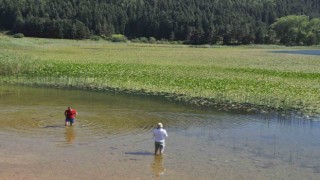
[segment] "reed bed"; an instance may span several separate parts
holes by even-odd
[[[242,108],[247,105],[253,107],[288,110],[297,110],[307,114],[320,114],[320,56],[295,55],[272,53],[271,51],[282,49],[293,49],[288,47],[270,46],[250,46],[228,47],[218,46],[202,48],[198,48],[181,45],[156,45],[125,43],[110,43],[106,42],[38,39],[34,38],[13,39],[6,36],[0,36],[0,81],[11,83],[37,85],[44,85],[68,87],[78,87],[86,89],[111,89],[115,90],[167,96],[174,100],[201,106],[227,105],[233,108]]]

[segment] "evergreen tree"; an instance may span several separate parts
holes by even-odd
[[[298,16],[303,15],[312,19],[316,19],[320,17],[320,6],[319,0],[302,0],[133,0],[30,0],[0,0],[0,29],[4,29],[23,33],[28,36],[60,38],[74,38],[78,39],[87,38],[92,34],[99,35],[108,35],[116,33],[120,33],[130,38],[145,37],[154,37],[157,39],[179,40],[187,43],[202,44],[214,44],[221,41],[225,44],[272,43],[277,41],[270,30],[270,25],[276,22],[280,18],[290,15],[294,15]],[[281,29],[277,29],[274,25],[274,30],[282,43],[287,44],[317,44],[319,37],[318,29],[316,28],[318,23],[314,23],[314,28],[310,25],[312,20],[305,25],[294,22],[295,29],[291,26],[287,34],[281,33]]]

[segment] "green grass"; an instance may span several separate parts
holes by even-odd
[[[45,85],[74,86],[124,89],[149,92],[159,92],[180,94],[184,95],[185,100],[195,97],[208,98],[221,102],[238,103],[247,103],[269,107],[284,109],[297,109],[310,114],[320,114],[320,56],[314,56],[271,53],[271,51],[283,49],[296,49],[287,47],[271,46],[243,46],[233,47],[217,46],[202,48],[197,48],[181,45],[121,43],[110,43],[103,41],[77,41],[28,38],[18,39],[0,35],[0,81],[4,82]]]

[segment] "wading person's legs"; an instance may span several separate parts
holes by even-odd
[[[74,121],[73,117],[71,120],[70,118],[70,126],[73,126],[74,122]]]
[[[153,154],[157,155],[157,153],[160,148],[160,142],[155,142],[155,153]]]
[[[162,142],[159,147],[160,155],[163,154],[165,145],[164,142]]]

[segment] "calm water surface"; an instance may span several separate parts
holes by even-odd
[[[39,88],[32,88],[0,85],[0,178],[9,179],[261,179],[320,179],[320,124],[319,119],[307,120],[291,117],[285,117],[273,115],[248,115],[197,110],[193,108],[181,106],[160,100],[141,97],[135,97],[109,93]],[[157,122],[162,122],[167,130],[169,135],[166,145],[165,154],[161,156],[153,156],[153,147],[152,130]],[[69,104],[79,112],[75,127],[64,128],[64,111]]]
[[[294,54],[309,55],[315,55],[320,56],[320,50],[284,50],[282,51],[272,51],[275,53],[281,53]]]

